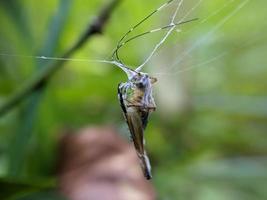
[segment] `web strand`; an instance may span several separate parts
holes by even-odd
[[[163,38],[155,47],[148,57],[147,58],[136,70],[137,71],[141,71],[142,67],[150,60],[157,50],[165,41],[170,34],[171,34],[175,27],[172,27]],[[179,20],[177,24],[182,23],[182,21],[186,19],[201,3],[204,0],[199,0],[184,16]],[[171,22],[168,26],[173,26],[174,22],[174,21],[179,10],[183,2],[182,0],[181,0],[178,5],[176,10],[175,11],[174,16],[173,14]]]
[[[153,50],[143,63],[136,68],[136,71],[141,71],[143,67],[152,57],[157,50],[165,41],[168,37],[173,31],[175,28],[175,26],[171,27],[170,29],[160,41],[154,48]],[[183,0],[180,0],[177,7],[176,8],[174,14],[172,15],[171,22],[169,25],[173,25],[174,23],[174,21],[176,17],[179,10],[180,9],[183,2]]]
[[[152,33],[158,32],[169,28],[176,27],[180,25],[181,25],[194,21],[198,20],[198,18],[194,18],[189,20],[178,22],[180,23],[175,23],[167,25],[163,27],[158,28],[150,30],[151,31],[144,32],[140,34],[134,36],[126,40],[122,43],[121,44],[121,45],[117,47],[114,51],[117,50],[117,51],[126,44],[131,41],[135,39],[149,34]]]
[[[178,12],[182,5],[183,1],[184,0],[180,0],[176,8],[174,13],[171,18],[171,23],[167,26],[151,30],[138,35],[132,37],[127,40],[123,43],[121,43],[127,36],[131,32],[138,26],[146,20],[157,12],[176,0],[172,0],[167,2],[151,13],[132,28],[119,40],[118,44],[122,45],[138,37],[151,33],[170,28],[166,34],[154,48],[153,50],[147,58],[142,64],[138,66],[136,70],[140,71],[146,63],[150,60],[161,45],[165,42],[168,37],[172,32],[177,25],[191,21],[196,20],[196,19],[186,21],[182,21],[189,15],[200,5],[203,0],[199,0],[178,22],[179,23],[174,23],[175,18]],[[200,45],[202,44],[223,25],[230,19],[242,8],[251,0],[245,0],[237,6],[234,10],[227,15],[220,21],[205,35],[198,40],[189,48],[182,53],[180,58],[175,61],[169,68],[169,70],[173,69],[176,66],[182,62],[185,58],[187,56],[193,51]],[[70,61],[77,62],[100,63],[112,64],[122,69],[125,68],[128,70],[132,70],[127,67],[119,61],[113,60],[96,59],[74,58],[55,57],[47,56],[42,56],[26,55],[14,54],[0,53],[0,56],[30,58],[46,60]],[[227,54],[224,52],[199,64],[194,65],[186,69],[178,70],[176,72],[172,73],[173,75],[199,67],[219,59],[225,56]],[[236,0],[230,0],[221,6],[221,7],[210,14],[205,18],[201,20],[199,24],[203,23],[207,21],[212,17],[219,13],[230,4]],[[161,73],[155,73],[158,74],[163,74]]]
[[[113,64],[113,61],[97,59],[91,59],[75,58],[70,58],[58,57],[42,56],[27,55],[19,54],[14,54],[0,53],[0,56],[11,57],[16,57],[27,58],[31,58],[44,60],[48,60],[65,61],[82,62],[89,62],[102,63],[106,63]]]
[[[194,65],[191,66],[184,69],[179,70],[171,73],[163,73],[165,72],[157,73],[152,74],[158,77],[159,75],[170,76],[175,76],[180,73],[184,73],[183,72],[192,70],[198,68],[203,67],[207,67],[208,65],[209,64],[214,62],[218,60],[223,58],[224,57],[228,54],[230,53],[227,51],[220,53],[215,56],[214,56]]]
[[[182,51],[181,57],[172,64],[169,68],[169,70],[173,69],[176,66],[182,62],[184,58],[188,55],[200,45],[204,42],[213,34],[222,26],[230,19],[239,11],[251,0],[245,0],[240,4],[231,12],[227,15],[221,20],[206,34],[198,40],[189,48],[183,52]]]
[[[31,58],[46,60],[70,61],[79,62],[93,62],[104,63],[113,64],[121,68],[122,68],[123,65],[124,67],[130,69],[124,65],[121,61],[118,56],[118,52],[119,48],[128,42],[135,39],[136,38],[147,34],[152,33],[169,28],[171,28],[170,29],[162,40],[158,43],[145,62],[140,66],[140,70],[150,59],[156,51],[164,42],[171,33],[174,30],[175,26],[183,24],[196,20],[196,18],[191,20],[185,21],[180,20],[178,23],[174,23],[175,18],[184,0],[180,0],[176,9],[171,19],[171,23],[167,26],[152,30],[133,37],[129,39],[124,42],[122,42],[132,31],[140,25],[157,12],[161,10],[176,0],[169,0],[169,1],[162,5],[147,16],[134,26],[118,41],[117,46],[117,47],[114,52],[112,58],[112,60],[82,59],[68,58],[61,57],[41,56],[22,55],[16,54],[10,54],[0,53],[0,56],[18,57]],[[114,55],[116,55],[116,59],[114,59]]]
[[[169,1],[162,5],[158,8],[152,12],[139,22],[135,25],[128,31],[124,34],[120,40],[118,41],[116,49],[114,50],[112,56],[112,60],[116,60],[121,63],[122,63],[122,62],[119,57],[118,52],[118,51],[125,43],[123,41],[132,31],[143,23],[153,15],[164,8],[170,4],[174,1],[176,0],[169,0]]]
[[[219,13],[229,5],[235,1],[236,0],[231,0],[227,1],[227,2],[223,4],[223,6],[213,12],[206,17],[202,20],[201,19],[200,24],[204,23],[214,16],[215,16]]]

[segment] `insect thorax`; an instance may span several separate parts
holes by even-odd
[[[154,78],[152,78],[147,75],[148,74],[140,73],[135,74],[130,80],[124,83],[120,83],[119,90],[121,94],[125,108],[134,107],[141,108],[142,110],[151,111],[155,110],[156,106],[154,100],[152,96],[152,84],[157,80]]]

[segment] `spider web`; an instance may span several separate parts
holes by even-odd
[[[229,13],[225,16],[218,22],[214,25],[212,29],[210,30],[191,45],[188,49],[184,50],[178,58],[170,65],[169,70],[171,70],[177,66],[193,51],[198,47],[202,45],[213,35],[229,20],[241,10],[250,0],[245,0],[242,2]],[[196,68],[203,66],[207,64],[215,61],[222,58],[230,52],[231,51],[224,51],[206,60],[196,64],[188,68],[180,70],[176,70],[175,72],[172,72],[173,75]],[[219,13],[226,7],[231,3],[235,1],[230,1],[225,3],[222,7],[217,10],[209,15],[208,17],[204,19],[200,22],[201,24],[205,22],[210,18],[215,15]]]
[[[188,56],[191,53],[203,44],[213,35],[228,21],[240,11],[250,0],[243,0],[232,10],[211,28],[204,36],[200,36],[193,44],[182,52],[174,61],[168,68],[172,76],[182,72],[194,69],[200,67],[205,66],[205,64],[210,63],[222,58],[230,52],[222,52],[188,68],[179,70],[175,69],[178,65],[185,61]],[[154,47],[152,51],[148,55],[144,61],[139,65],[137,66],[136,71],[141,71],[147,63],[151,61],[153,57],[158,51],[161,46],[165,43],[170,36],[177,28],[174,24],[178,24],[188,18],[197,8],[205,2],[205,0],[200,0],[196,1],[192,7],[178,20],[178,23],[175,20],[184,3],[184,0],[171,0],[163,4],[155,11],[159,12],[168,4],[172,3],[172,5],[176,3],[176,7],[174,12],[171,16],[170,22],[165,26],[169,26],[170,28],[166,33]],[[60,60],[76,62],[81,62],[102,63],[111,64],[123,69],[125,66],[121,63],[115,60],[76,58],[67,58],[55,57],[43,55],[23,55],[4,53],[0,53],[0,56],[9,57],[33,58],[37,59],[46,60]],[[193,29],[207,22],[217,15],[221,12],[236,0],[229,0],[221,6],[207,14],[207,16],[200,20],[199,24],[194,27]],[[160,75],[164,75],[164,72],[155,73],[153,74]],[[160,31],[160,29],[156,29],[153,31]],[[165,75],[170,75],[170,73],[165,73]],[[171,72],[171,70],[176,70],[174,71]]]
[[[214,62],[224,57],[232,51],[230,50],[221,52],[191,66],[184,69],[176,69],[179,65],[186,61],[186,60],[191,54],[193,52],[199,48],[203,45],[212,37],[218,32],[223,25],[231,19],[244,7],[251,1],[249,0],[243,0],[235,6],[221,18],[218,22],[213,25],[211,29],[207,31],[203,36],[199,35],[196,41],[187,48],[180,53],[177,57],[167,68],[168,73],[160,73],[162,72],[155,73],[151,70],[154,75],[169,75],[173,76],[186,71],[193,70],[193,69],[205,66],[210,63]],[[217,15],[224,11],[230,5],[237,1],[235,0],[231,0],[226,2],[221,6],[220,6],[215,10],[207,14],[207,16],[200,20],[199,24],[194,26],[191,30],[186,31],[187,33],[193,31],[203,24],[207,22]],[[177,27],[173,27],[173,28],[169,30],[165,36],[160,41],[153,50],[144,62],[137,68],[138,70],[144,67],[144,65],[148,63],[154,55],[159,48],[176,28]],[[201,0],[198,0],[181,18],[178,23],[185,19],[205,1]],[[245,47],[247,45],[243,45],[239,48]],[[177,43],[176,45],[178,46],[181,44]],[[180,37],[177,34],[176,37]],[[176,46],[173,43],[172,46]],[[160,58],[160,53],[158,55]],[[172,21],[170,24],[171,25]]]

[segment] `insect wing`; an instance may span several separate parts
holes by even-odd
[[[130,107],[127,109],[126,120],[132,136],[133,142],[139,158],[140,158],[143,171],[144,174],[147,179],[150,179],[151,177],[151,169],[149,161],[144,148],[144,130],[143,126],[144,126],[143,122],[142,117],[140,114],[139,108],[131,107]]]
[[[118,90],[118,95],[122,110],[123,110],[124,116],[129,128],[134,145],[137,152],[137,154],[141,162],[141,164],[144,175],[147,179],[151,179],[151,170],[150,163],[145,151],[144,146],[144,130],[147,123],[147,121],[149,113],[147,112],[141,111],[139,107],[129,106],[126,105],[123,96],[125,91],[124,90],[126,86],[127,88],[127,83],[124,85],[123,83],[119,85]]]

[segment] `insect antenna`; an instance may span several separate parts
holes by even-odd
[[[135,25],[128,31],[124,34],[118,42],[115,50],[113,51],[112,56],[112,60],[115,60],[121,63],[122,65],[122,62],[119,57],[118,54],[118,49],[120,48],[122,48],[120,47],[124,45],[124,42],[122,42],[129,34],[139,26],[153,15],[162,9],[170,4],[174,1],[176,0],[169,0],[169,1],[165,3],[155,10],[148,15]]]
[[[127,43],[137,38],[144,36],[148,34],[157,32],[163,30],[174,27],[175,26],[176,26],[188,23],[193,21],[198,20],[198,18],[194,18],[186,21],[183,21],[178,23],[170,24],[160,28],[158,28],[148,31],[142,33],[134,36],[128,39],[122,43],[120,43],[120,45],[116,47],[115,52],[116,58],[117,58],[119,62],[120,60],[118,56],[118,50],[122,47]]]

